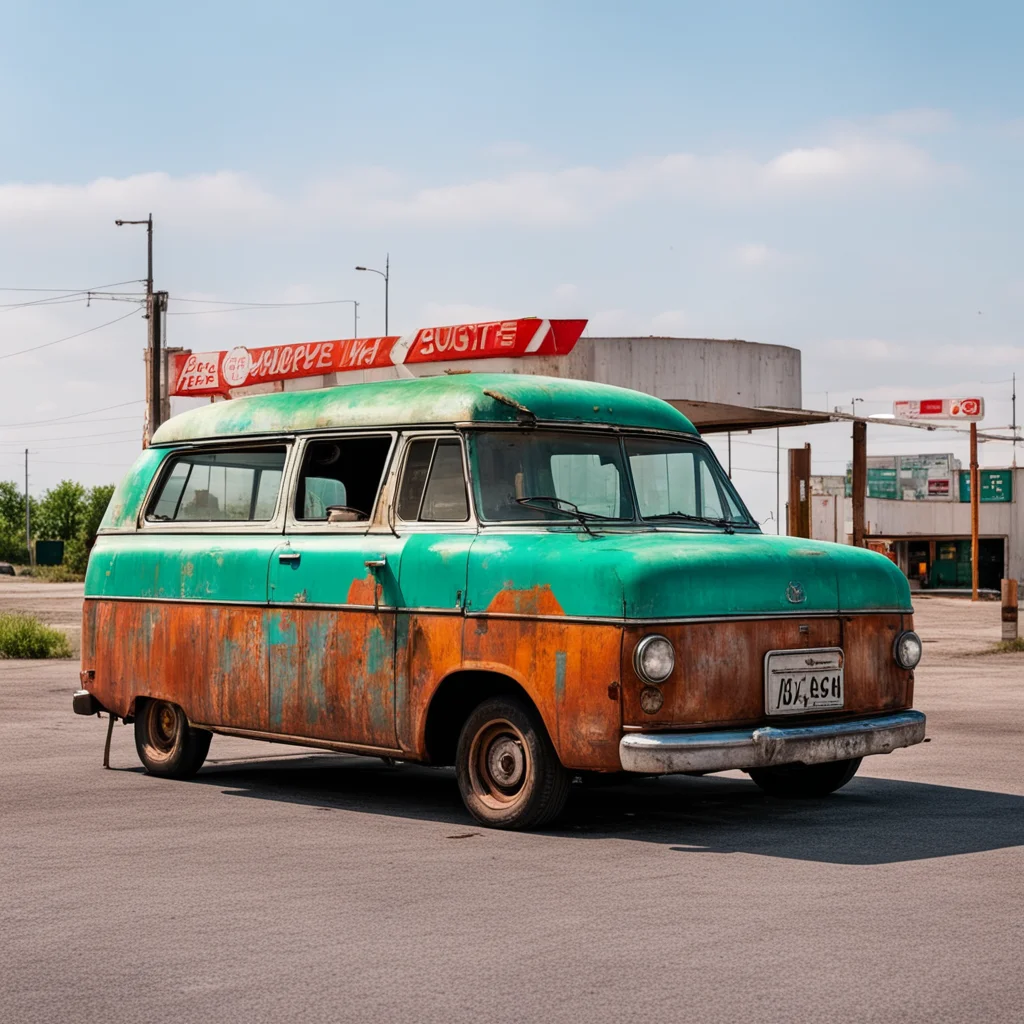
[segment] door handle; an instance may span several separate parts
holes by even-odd
[[[369,559],[364,562],[365,567],[366,567],[372,571],[375,571],[383,568],[387,565],[386,558],[383,556],[377,559]]]
[[[279,562],[284,563],[298,563],[301,558],[301,553],[293,551],[285,551],[278,554]]]

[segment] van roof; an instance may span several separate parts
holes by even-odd
[[[345,385],[322,389],[269,394],[217,402],[176,415],[156,430],[154,445],[238,435],[258,435],[322,429],[474,423],[515,423],[529,413],[538,421],[573,424],[613,425],[697,434],[691,420],[663,400],[636,391],[586,381],[504,373],[469,373]]]

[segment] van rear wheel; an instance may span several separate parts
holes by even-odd
[[[787,799],[802,799],[824,797],[846,785],[856,773],[861,763],[861,758],[843,760],[811,765],[793,764],[749,770],[750,777],[762,790],[772,796]]]
[[[470,714],[461,731],[456,756],[456,774],[463,801],[472,815],[484,825],[509,829],[537,828],[554,820],[562,812],[569,794],[571,776],[561,764],[543,725],[534,711],[514,696],[487,699]]]
[[[201,767],[208,753],[212,737],[211,732],[191,728],[183,710],[177,705],[166,701],[147,699],[137,711],[135,718],[135,741],[139,757],[148,773],[178,779],[192,778]]]

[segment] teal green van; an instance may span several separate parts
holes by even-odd
[[[553,821],[564,807],[573,777],[586,773],[699,774],[742,768],[762,789],[781,797],[825,796],[850,780],[864,756],[918,743],[924,738],[925,716],[912,709],[914,670],[921,655],[906,579],[889,560],[862,549],[762,534],[709,448],[685,416],[660,399],[606,385],[522,375],[469,373],[237,399],[192,410],[165,423],[113,496],[89,562],[83,618],[82,688],[74,710],[133,720],[138,753],[148,772],[182,779],[200,770],[214,732],[434,765],[452,765],[468,812],[488,826],[527,828]]]

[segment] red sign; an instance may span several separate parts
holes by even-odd
[[[228,394],[232,389],[281,380],[411,364],[532,355],[565,355],[573,349],[586,324],[586,320],[544,320],[533,317],[513,320],[420,329],[407,335],[300,343],[250,349],[240,346],[228,351],[197,353],[186,352],[174,356],[170,394],[177,396]]]
[[[977,397],[955,398],[920,400],[907,400],[894,402],[893,411],[896,419],[931,419],[973,421],[980,421],[984,416],[984,399]]]

